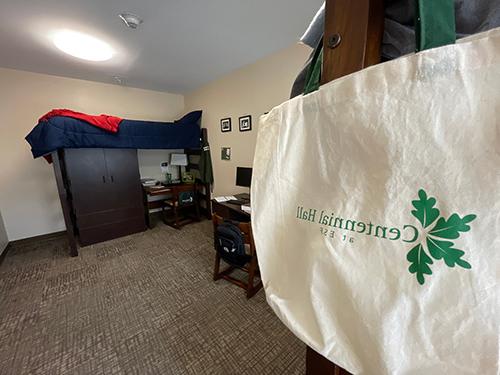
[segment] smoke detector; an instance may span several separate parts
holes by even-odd
[[[123,78],[119,76],[113,76],[112,78],[115,84],[121,85],[125,85],[123,84],[125,83]]]
[[[128,12],[124,12],[124,13],[119,14],[120,19],[122,20],[127,27],[133,29],[137,29],[138,26],[143,23],[142,19],[136,15]]]

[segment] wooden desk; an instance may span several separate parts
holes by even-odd
[[[175,206],[180,193],[188,191],[194,191],[196,195],[199,194],[200,187],[195,184],[177,183],[179,184],[148,186],[143,186],[143,195],[144,199],[146,223],[149,228],[152,228],[149,210],[159,208],[163,210],[168,207],[171,208]],[[197,197],[196,196],[194,204],[196,211],[198,221],[199,219],[199,206]],[[148,198],[156,196],[166,196],[165,198],[157,201],[149,201]],[[175,219],[175,227],[180,227],[177,216]],[[165,202],[170,199],[170,205]]]
[[[252,216],[248,212],[241,210],[241,204],[231,203],[231,201],[223,202],[218,202],[212,199],[212,208],[213,212],[222,217],[228,219],[235,220],[241,222],[250,222]],[[243,199],[246,194],[238,194],[234,196],[239,199]]]

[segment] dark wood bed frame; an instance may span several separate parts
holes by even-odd
[[[198,192],[198,197],[200,204],[200,209],[203,214],[205,214],[206,218],[210,220],[212,219],[211,196],[211,188],[210,184],[204,184],[198,181],[198,186],[202,188]],[[188,156],[188,166],[186,167],[186,171],[192,172],[195,177],[199,176],[199,158],[201,154],[202,150],[198,149],[185,149],[184,151]],[[208,143],[208,130],[205,128],[201,128],[201,140],[203,144]]]
[[[335,79],[358,71],[381,61],[381,48],[384,26],[384,0],[326,0],[325,28],[323,42],[324,53],[321,84],[325,84]],[[309,347],[307,347],[306,360],[306,375],[349,375],[350,373],[327,359]]]

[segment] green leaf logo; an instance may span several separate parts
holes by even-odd
[[[438,209],[433,207],[436,203],[436,198],[428,198],[426,192],[421,189],[418,194],[420,199],[419,200],[411,201],[416,210],[414,210],[411,212],[420,222],[425,229],[431,224],[438,218],[440,213]]]
[[[469,224],[477,217],[473,214],[467,215],[461,218],[458,214],[454,213],[448,219],[441,217],[439,209],[435,207],[436,203],[436,199],[428,196],[422,188],[418,193],[419,200],[411,201],[415,209],[411,211],[412,215],[418,219],[424,229],[429,227],[434,224],[433,228],[428,230],[424,240],[409,251],[407,255],[407,259],[410,263],[409,272],[416,275],[417,280],[419,284],[423,285],[425,281],[424,275],[432,275],[432,271],[430,267],[433,263],[433,260],[443,260],[446,265],[452,268],[456,265],[466,269],[471,269],[471,265],[461,257],[466,253],[461,250],[454,248],[454,243],[449,239],[458,239],[461,233],[469,232],[470,228]]]

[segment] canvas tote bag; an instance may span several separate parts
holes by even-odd
[[[260,119],[252,182],[252,224],[267,301],[286,326],[308,345],[353,374],[498,374],[499,334],[500,171],[500,28],[445,47],[432,49],[375,66],[326,84],[314,93],[285,102]]]

